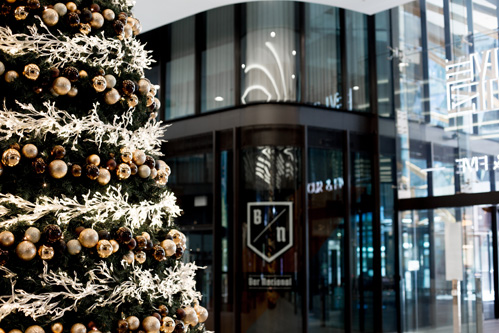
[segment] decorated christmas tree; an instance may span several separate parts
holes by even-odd
[[[174,218],[180,214],[174,195],[166,189],[170,169],[161,158],[161,147],[166,126],[155,120],[160,103],[156,95],[157,88],[143,75],[153,60],[135,36],[140,32],[140,22],[131,15],[132,0],[81,0],[65,3],[49,0],[0,0],[0,94],[2,102],[0,112],[0,333],[87,332],[203,332],[208,313],[199,303],[201,296],[195,289],[196,264],[182,262],[187,240],[175,225]]]

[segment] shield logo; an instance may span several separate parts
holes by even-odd
[[[247,246],[257,254],[264,260],[269,263],[273,261],[293,246],[293,202],[252,202],[247,204]]]

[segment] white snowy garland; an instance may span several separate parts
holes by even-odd
[[[40,33],[36,25],[28,26],[29,34],[20,33],[14,34],[9,27],[0,27],[0,50],[14,56],[30,54],[35,54],[40,58],[44,58],[55,67],[63,67],[69,63],[82,62],[92,66],[111,70],[116,74],[120,74],[122,70],[135,71],[142,75],[144,74],[144,68],[148,69],[153,61],[150,54],[139,41],[134,38],[127,38],[122,41],[116,38],[106,38],[103,31],[100,35],[91,36],[80,34],[69,36],[62,33],[57,37],[51,32],[40,19],[40,26],[45,29],[47,33]],[[130,57],[131,61],[125,61],[125,57]]]
[[[113,4],[120,7],[121,10],[123,11],[131,9],[131,7],[135,6],[136,2],[135,0],[112,0],[112,4]]]
[[[48,265],[44,261],[44,268],[40,278],[43,286],[56,286],[63,287],[65,291],[44,292],[37,294],[32,294],[20,289],[15,289],[17,275],[5,267],[0,266],[0,270],[5,273],[4,277],[10,279],[12,287],[10,295],[0,296],[0,321],[13,312],[21,312],[34,319],[44,316],[50,316],[50,320],[53,321],[63,317],[66,312],[76,310],[81,300],[88,297],[96,297],[94,304],[85,311],[89,314],[99,307],[114,306],[116,310],[121,305],[134,299],[141,305],[146,298],[152,301],[165,299],[170,307],[173,303],[173,296],[179,293],[181,294],[181,306],[187,306],[201,299],[201,293],[195,290],[195,271],[200,268],[193,263],[186,264],[179,262],[173,267],[165,269],[166,276],[161,278],[150,270],[145,270],[140,266],[133,266],[128,280],[124,282],[118,281],[114,276],[114,269],[105,262],[98,263],[96,268],[88,271],[89,281],[83,284],[75,273],[74,278],[60,269],[56,272],[48,269]],[[61,299],[71,300],[72,304],[64,308],[59,306]],[[123,266],[128,266],[125,262]]]
[[[54,102],[45,102],[44,106],[46,110],[40,111],[34,108],[32,104],[17,103],[24,112],[7,109],[6,104],[0,111],[0,123],[5,127],[0,127],[0,141],[5,141],[16,135],[21,138],[29,133],[38,138],[46,138],[47,134],[51,133],[64,140],[64,145],[72,140],[72,150],[77,150],[78,139],[84,132],[93,136],[93,138],[87,138],[86,141],[94,142],[99,148],[104,143],[121,147],[127,147],[132,150],[138,149],[157,156],[163,156],[160,149],[162,143],[166,141],[162,138],[168,126],[151,119],[142,127],[135,131],[131,131],[126,128],[132,123],[134,108],[130,109],[120,116],[116,115],[112,123],[106,123],[101,120],[98,114],[98,104],[94,104],[88,115],[80,119],[64,110],[57,109]]]
[[[0,212],[0,230],[21,222],[32,224],[44,216],[52,213],[57,219],[57,224],[62,225],[67,224],[75,218],[81,218],[87,221],[93,222],[93,225],[123,218],[126,226],[135,231],[147,223],[151,229],[158,229],[164,226],[165,218],[167,227],[171,225],[171,217],[178,217],[181,211],[175,202],[177,198],[170,192],[166,191],[162,193],[158,202],[154,202],[145,200],[137,204],[129,204],[127,194],[122,193],[121,186],[109,186],[104,194],[97,192],[93,193],[89,191],[83,198],[83,203],[78,202],[76,198],[69,198],[63,195],[61,198],[44,196],[37,198],[35,203],[26,200],[18,196],[0,193],[0,205],[4,205]],[[8,216],[10,211],[4,206],[10,204],[25,212],[15,217]]]

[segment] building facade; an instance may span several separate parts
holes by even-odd
[[[185,213],[179,219],[189,240],[188,256],[206,269],[198,273],[198,284],[211,315],[207,327],[218,332],[425,332],[437,330],[453,332],[453,287],[458,289],[462,331],[478,333],[481,320],[499,318],[499,259],[497,229],[497,205],[499,201],[499,125],[498,0],[420,0],[371,16],[324,5],[286,1],[252,2],[213,9],[148,32],[141,36],[157,61],[147,75],[153,83],[161,84],[159,118],[170,123],[164,152],[173,171],[169,183]]]

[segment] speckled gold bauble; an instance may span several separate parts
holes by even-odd
[[[13,233],[9,231],[2,231],[0,234],[0,245],[4,247],[9,247],[13,245],[15,241],[15,238]]]
[[[133,153],[133,161],[136,165],[140,166],[145,163],[146,157],[145,153],[141,150],[135,150]]]
[[[15,9],[14,14],[16,20],[25,20],[27,17],[29,13],[26,7],[24,6],[20,6]]]
[[[127,103],[129,107],[133,107],[137,106],[138,102],[139,102],[138,98],[135,94],[131,94],[128,98],[127,96]]]
[[[107,88],[107,84],[105,79],[104,76],[100,75],[98,75],[92,79],[92,83],[94,88],[97,92],[102,92]]]
[[[146,79],[140,79],[138,82],[138,89],[140,94],[142,95],[146,95],[150,90],[150,81]]]
[[[71,168],[71,172],[74,178],[75,177],[80,177],[82,174],[82,167],[80,165],[74,164],[73,164]]]
[[[20,163],[21,155],[16,149],[10,148],[3,152],[1,161],[3,165],[11,167],[13,167]]]
[[[83,34],[86,35],[90,34],[90,33],[92,29],[91,25],[87,23],[80,23],[79,27],[79,31]]]
[[[110,182],[111,178],[111,174],[110,174],[109,170],[108,170],[104,168],[100,168],[99,170],[99,174],[97,178],[97,182],[101,185],[106,185]]]
[[[168,181],[168,176],[165,170],[158,170],[158,173],[156,177],[156,182],[157,184],[163,186],[164,184],[165,186]]]
[[[69,80],[65,77],[60,76],[55,79],[52,86],[53,91],[59,95],[65,95],[69,92],[71,88],[71,84]]]
[[[100,170],[98,166],[91,164],[87,164],[85,168],[87,177],[92,180],[96,180],[98,177],[100,173]]]
[[[71,239],[67,244],[67,249],[69,254],[74,255],[78,254],[81,252],[82,248],[81,243],[76,239]]]
[[[107,84],[107,88],[110,89],[114,88],[116,84],[116,79],[113,75],[109,74],[108,74],[106,75],[105,76],[106,82]]]
[[[54,256],[54,248],[50,246],[43,245],[38,249],[38,253],[42,260],[51,260]]]
[[[95,12],[93,13],[92,14],[92,19],[90,23],[93,29],[101,29],[104,24],[104,18],[102,14]]]
[[[209,314],[208,315],[208,311],[204,307],[197,305],[199,306],[196,306],[195,310],[198,316],[198,319],[200,323],[204,323],[207,319]]]
[[[108,21],[111,21],[115,19],[115,14],[113,10],[109,9],[105,9],[103,12],[103,14],[104,18]]]
[[[34,81],[37,80],[40,74],[40,68],[35,64],[29,64],[24,67],[23,75],[27,78]]]
[[[123,162],[127,163],[131,161],[132,159],[132,153],[130,149],[126,147],[122,148],[121,148],[120,152],[121,154],[121,158]]]
[[[183,310],[186,312],[186,317],[184,318],[184,322],[189,325],[192,326],[194,326],[198,324],[198,319],[199,321],[197,314],[193,308],[191,307],[187,307]]]
[[[130,264],[134,263],[135,257],[134,253],[131,251],[130,251],[124,255],[123,258],[128,264]]]
[[[23,156],[30,159],[35,158],[38,154],[38,148],[33,144],[27,144],[23,146],[22,151]]]
[[[110,256],[113,252],[113,247],[111,243],[107,240],[99,240],[97,244],[97,252],[100,258],[106,258]]]
[[[60,145],[56,145],[52,148],[51,152],[51,156],[55,159],[61,159],[65,157],[66,153],[66,151],[64,147]]]
[[[78,92],[78,89],[74,86],[73,85],[67,94],[67,96],[72,97],[72,98],[77,96]]]
[[[44,10],[42,14],[42,19],[45,24],[50,27],[54,26],[58,23],[59,19],[59,14],[56,10],[51,8],[48,8]]]
[[[137,330],[140,326],[140,320],[135,316],[130,316],[126,318],[126,322],[127,320],[129,327],[127,328],[131,331]]]
[[[41,174],[45,172],[47,166],[45,160],[42,158],[36,158],[32,163],[34,169],[37,174]]]
[[[169,239],[165,239],[167,240],[163,240],[160,244],[161,246],[165,251],[166,256],[169,256],[167,257],[174,255],[176,252],[176,245],[174,241]]]
[[[160,326],[160,322],[156,317],[152,316],[147,316],[142,322],[142,326],[146,332],[155,332],[159,331],[161,324]]]
[[[34,227],[29,227],[25,232],[24,238],[26,240],[36,244],[40,239],[41,237],[41,232],[38,228]]]
[[[70,332],[73,333],[86,333],[87,331],[86,326],[80,323],[77,323],[72,326]]]
[[[16,253],[19,258],[25,261],[29,261],[33,259],[36,255],[37,253],[36,246],[32,243],[28,241],[22,241],[17,245],[16,249]]]
[[[104,99],[105,103],[109,105],[113,105],[117,103],[120,99],[121,97],[117,89],[113,88],[111,89],[105,94]]]
[[[100,161],[101,161],[100,157],[96,154],[91,154],[93,155],[88,156],[86,160],[87,164],[92,164],[98,166],[100,165]]]
[[[45,333],[44,329],[40,326],[36,325],[33,325],[29,327],[25,330],[25,333]]]
[[[135,259],[138,263],[143,264],[146,260],[146,253],[143,251],[139,251],[135,253]]]
[[[161,329],[160,329],[162,333],[170,333],[174,332],[175,326],[175,321],[170,317],[166,316],[162,318]]]
[[[112,239],[111,238],[110,242],[113,248],[113,253],[116,253],[119,249],[119,244],[116,240]]]
[[[77,5],[73,2],[68,2],[67,1],[66,6],[69,11],[76,11],[77,9]]]
[[[56,3],[54,6],[54,10],[56,10],[59,15],[59,16],[63,17],[62,16],[66,15],[67,11],[67,8],[65,4],[61,3]]]
[[[82,246],[86,247],[87,248],[91,248],[97,245],[99,238],[98,233],[94,229],[88,228],[82,231],[79,235],[78,239]]]
[[[129,165],[124,163],[120,163],[122,164],[118,165],[116,172],[119,179],[122,180],[129,178],[131,174],[131,169]]]
[[[55,333],[62,333],[63,329],[63,325],[60,323],[54,323],[51,327],[52,332]]]
[[[150,177],[151,179],[155,179],[157,176],[157,171],[158,173],[157,169],[153,168],[152,170],[151,168],[151,173]]]
[[[64,161],[60,160],[54,160],[48,165],[49,173],[52,177],[56,179],[60,179],[64,177],[67,174],[68,168],[67,164]]]
[[[4,78],[7,83],[11,83],[18,79],[19,75],[16,71],[11,70],[6,72]]]
[[[5,66],[0,60],[0,75],[3,75],[5,71]]]

